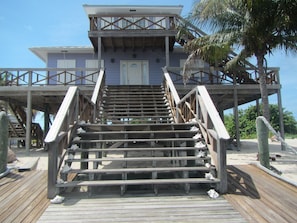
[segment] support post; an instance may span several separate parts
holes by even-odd
[[[57,176],[58,158],[58,143],[54,142],[52,143],[46,144],[46,150],[48,150],[48,186],[47,197],[50,199],[54,198],[58,193],[56,186]]]
[[[166,67],[169,67],[170,66],[169,53],[169,38],[167,35],[165,38],[165,51],[166,63]]]
[[[280,136],[281,134],[282,139],[285,140],[284,124],[283,119],[283,109],[282,105],[281,90],[281,86],[278,90],[277,95],[278,102],[279,116]],[[277,69],[276,73],[278,82],[280,85],[280,81],[279,72]],[[284,150],[286,149],[286,145],[282,142],[281,143],[281,149]]]
[[[31,146],[31,133],[32,115],[32,94],[31,90],[32,82],[32,71],[30,71],[29,74],[29,81],[27,95],[27,103],[26,120],[26,140],[25,144],[26,150],[26,154],[29,155],[29,153]]]
[[[0,115],[0,178],[8,173],[7,166],[7,162],[8,144],[8,118],[5,112],[1,110]]]
[[[218,146],[218,150],[217,155],[219,168],[218,171],[218,178],[220,179],[220,183],[219,190],[221,194],[226,193],[228,189],[227,174],[226,155],[227,141],[222,139],[217,139]]]
[[[233,111],[235,122],[236,137],[237,149],[239,152],[240,148],[240,140],[239,123],[238,106],[238,95],[236,86],[234,86],[234,93],[233,91],[234,97],[233,96],[234,100],[234,107]]]
[[[269,131],[267,127],[263,121],[261,116],[256,119],[256,125],[258,142],[259,156],[260,164],[265,167],[269,169],[270,169],[269,154],[269,150],[268,137]]]
[[[47,132],[48,133],[50,126],[50,121],[49,108],[49,104],[46,103],[45,105],[44,120],[44,134],[46,137]]]

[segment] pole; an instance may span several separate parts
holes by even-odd
[[[256,125],[258,142],[259,156],[260,164],[265,167],[269,169],[270,169],[269,154],[269,150],[268,137],[269,131],[267,127],[260,116],[256,120]]]
[[[1,111],[0,114],[0,178],[8,173],[7,164],[8,143],[8,119],[6,113],[3,111]]]

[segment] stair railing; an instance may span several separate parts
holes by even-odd
[[[94,90],[92,95],[91,102],[93,103],[94,107],[94,111],[93,122],[96,122],[97,113],[96,112],[100,109],[103,97],[105,84],[105,70],[101,68],[99,74]]]
[[[167,68],[161,68],[163,69],[164,77],[164,82],[163,84],[166,96],[170,107],[172,112],[175,122],[178,123],[178,118],[177,118],[179,115],[178,106],[177,106],[180,100],[180,98],[175,87],[171,78],[167,70]]]
[[[89,120],[86,118],[92,117],[93,109],[93,105],[88,97],[84,96],[79,90],[78,86],[71,86],[68,90],[64,99],[59,109],[52,125],[45,139],[45,147],[48,152],[48,198],[53,198],[58,192],[56,186],[58,175],[59,170],[63,162],[64,157],[66,153],[65,152],[75,134],[78,122],[81,120]]]
[[[221,119],[217,110],[214,105],[212,100],[209,95],[205,87],[206,86],[198,86],[193,89],[186,95],[180,100],[169,74],[165,67],[163,68],[164,76],[164,81],[165,91],[169,100],[169,104],[172,110],[175,117],[175,121],[178,123],[182,123],[194,121],[198,123],[206,144],[207,144],[213,162],[216,168],[220,182],[219,191],[224,194],[227,190],[227,180],[226,157],[227,143],[230,137]]]

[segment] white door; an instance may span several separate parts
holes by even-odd
[[[75,71],[72,71],[62,72],[69,68],[75,68],[76,66],[76,61],[74,60],[58,60],[57,63],[57,68],[64,68],[60,70],[62,71],[58,71],[58,73],[60,73],[57,77],[57,84],[71,84],[71,82],[74,82],[75,84],[76,77],[75,79],[76,74]]]
[[[91,84],[95,84],[97,80],[99,72],[98,71],[99,71],[98,64],[98,60],[91,59],[93,60],[86,60],[86,64],[85,67],[88,68],[94,68],[98,70],[96,72],[95,70],[93,71],[86,71],[85,78],[85,83],[86,85]],[[104,67],[104,62],[105,61],[101,60],[101,67]]]
[[[120,62],[121,66],[121,84],[126,85],[145,85],[149,84],[149,82],[148,61],[140,60],[131,61],[129,60],[127,61],[122,61]]]

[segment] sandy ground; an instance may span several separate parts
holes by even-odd
[[[289,149],[285,150],[285,151],[281,149],[281,144],[278,142],[270,142],[270,156],[276,160],[274,161],[271,160],[270,165],[275,169],[280,172],[281,172],[280,176],[286,180],[293,183],[297,185],[297,155]],[[234,148],[227,150],[227,165],[255,164],[259,164],[259,161],[257,161],[258,147],[257,140],[253,139],[251,140],[242,140],[240,145],[240,149]],[[42,149],[32,149],[28,155],[24,148],[11,148],[16,154],[18,161],[8,165],[9,166],[21,167],[31,162],[38,160],[37,169],[40,170],[48,170],[48,156],[47,152]],[[287,144],[297,151],[297,139],[290,139],[286,140]]]

